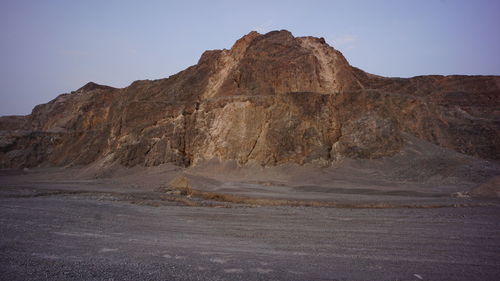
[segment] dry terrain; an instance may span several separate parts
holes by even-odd
[[[0,116],[0,280],[21,280],[500,280],[500,76],[430,75],[407,78],[381,77],[351,66],[342,54],[318,37],[296,37],[284,29],[263,34],[251,32],[237,41],[230,49],[204,51],[197,64],[165,79],[139,80],[121,89],[91,83],[35,107],[29,116]]]
[[[101,170],[93,166],[66,168],[43,168],[23,170],[2,170],[0,178],[0,275],[3,280],[497,280],[500,273],[500,202],[496,198],[453,197],[452,193],[474,189],[472,184],[444,184],[445,180],[426,182],[415,178],[413,182],[377,179],[385,169],[376,170],[382,163],[347,161],[340,167],[281,166],[272,168],[253,167],[239,168],[233,163],[218,164],[210,163],[187,169],[172,165],[128,168],[118,166]],[[185,177],[192,190],[184,194],[171,185]],[[214,197],[197,196],[201,192],[219,195]]]

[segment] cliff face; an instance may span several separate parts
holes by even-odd
[[[152,81],[136,81],[126,88],[118,89],[90,83],[72,93],[61,95],[49,103],[35,107],[31,115],[20,117],[0,117],[0,167],[28,167],[42,165],[71,165],[87,164],[97,160],[108,162],[118,161],[127,166],[140,165],[151,166],[169,162],[184,166],[215,158],[223,160],[236,160],[241,164],[255,162],[266,166],[289,162],[327,164],[345,157],[354,158],[377,158],[396,154],[405,144],[404,134],[410,134],[443,147],[487,159],[500,160],[500,76],[421,76],[407,79],[376,76],[350,66],[341,53],[326,44],[324,40],[311,37],[294,37],[287,31],[276,31],[263,35],[252,32],[237,41],[230,50],[206,51],[197,64],[169,78]]]

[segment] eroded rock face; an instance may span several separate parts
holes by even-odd
[[[312,37],[293,37],[289,31],[275,31],[264,35],[252,32],[237,41],[230,50],[207,51],[201,57],[198,64],[166,79],[136,81],[126,88],[118,89],[90,83],[72,93],[61,95],[49,103],[35,107],[30,116],[0,117],[0,167],[28,167],[42,165],[80,165],[106,158],[129,166],[138,165],[155,166],[167,162],[187,167],[211,159],[236,160],[243,165],[249,162],[270,165],[290,162],[299,164],[313,162],[325,165],[343,158],[376,158],[394,155],[404,146],[403,132],[457,151],[489,159],[500,159],[500,76],[421,76],[407,79],[382,77],[366,73],[349,65],[341,53],[326,44],[324,40]]]
[[[332,147],[331,155],[334,160],[342,159],[346,157],[353,158],[377,158],[393,154],[399,151],[403,142],[396,120],[381,117],[380,115],[367,112],[361,116],[348,120],[344,121],[341,131],[341,135]]]

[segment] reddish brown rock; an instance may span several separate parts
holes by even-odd
[[[409,134],[459,152],[488,159],[500,160],[500,76],[421,76],[407,79],[382,77],[366,73],[349,65],[340,52],[327,45],[324,40],[312,37],[293,37],[289,31],[275,31],[263,35],[252,32],[237,41],[230,50],[205,51],[196,65],[166,79],[136,81],[126,88],[120,89],[89,83],[75,92],[61,95],[49,103],[35,107],[31,115],[24,117],[0,117],[0,167],[29,167],[41,165],[82,165],[101,159],[130,166],[137,165],[154,166],[168,162],[187,167],[208,159],[237,160],[239,164],[254,163],[273,165],[284,163],[316,163],[324,165],[343,158],[377,158],[394,155],[406,144],[403,134]]]

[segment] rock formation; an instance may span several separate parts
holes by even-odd
[[[275,165],[288,162],[328,164],[343,158],[377,158],[395,155],[405,144],[404,134],[409,134],[455,151],[487,159],[500,160],[500,76],[421,76],[410,78],[389,78],[373,75],[351,66],[340,52],[329,46],[322,38],[306,37],[294,37],[290,32],[283,30],[263,34],[252,32],[237,41],[230,50],[214,50],[203,53],[198,63],[166,79],[136,81],[126,88],[119,89],[90,83],[71,93],[61,95],[46,104],[36,106],[29,116],[8,116],[0,118],[0,167],[16,167],[83,165],[96,161],[117,162],[127,166],[141,165],[153,166],[168,162],[183,166],[195,165],[201,161],[212,159],[235,160],[242,165],[250,162],[265,165]]]

